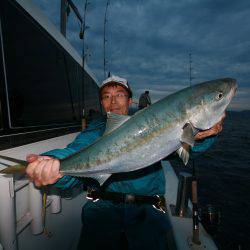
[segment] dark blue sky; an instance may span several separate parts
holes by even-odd
[[[107,68],[114,74],[128,79],[134,92],[135,100],[146,89],[150,90],[151,97],[154,101],[189,85],[189,52],[192,52],[194,84],[204,81],[225,77],[231,77],[237,79],[239,87],[237,95],[232,102],[230,109],[241,110],[250,109],[250,0],[232,0],[138,0],[110,0],[110,5],[108,11],[107,36]],[[86,24],[91,27],[86,31],[85,41],[91,55],[87,59],[87,63],[100,82],[103,80],[103,28],[106,0],[90,0],[86,17]],[[33,0],[59,28],[60,0]],[[81,54],[82,42],[78,37],[79,29],[79,23],[71,11],[68,21],[67,34],[69,40]],[[82,13],[85,0],[73,0]]]

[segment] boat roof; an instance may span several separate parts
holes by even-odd
[[[61,33],[57,28],[42,12],[31,0],[16,0],[17,3],[24,8],[26,12],[27,12],[45,29],[62,47],[78,62],[81,67],[83,66],[82,59],[82,58],[79,54],[70,43]],[[99,82],[94,74],[85,62],[84,64],[84,68],[86,72],[90,75],[97,84],[99,84]]]

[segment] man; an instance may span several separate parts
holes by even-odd
[[[141,95],[139,99],[139,103],[138,108],[141,109],[148,107],[150,104],[151,106],[151,100],[149,95],[149,91],[146,91],[142,94]]]
[[[163,196],[165,192],[165,180],[163,171],[160,162],[154,164],[146,168],[128,173],[114,174],[99,188],[92,182],[88,182],[90,178],[84,178],[80,179],[69,176],[63,176],[60,172],[60,162],[56,159],[61,159],[74,153],[89,145],[105,132],[106,119],[100,119],[89,124],[89,126],[77,136],[75,140],[64,149],[58,149],[47,152],[42,156],[32,155],[26,158],[30,163],[27,169],[27,173],[36,186],[52,184],[60,189],[72,188],[81,181],[93,189],[88,194],[89,198],[94,199],[85,204],[82,211],[82,232],[79,243],[79,249],[129,249],[155,249],[159,250],[167,248],[166,236],[171,227],[167,217],[164,213],[154,208],[155,202],[155,198]],[[100,88],[100,97],[102,106],[106,112],[111,112],[122,115],[128,115],[129,106],[132,102],[132,93],[127,80],[116,76],[111,76],[103,82]],[[203,139],[208,136],[216,135],[222,128],[221,123],[217,123],[212,129],[197,134],[196,139]],[[192,151],[205,151],[214,141],[212,136],[201,142],[197,142]]]

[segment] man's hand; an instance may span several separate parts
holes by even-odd
[[[43,185],[53,184],[59,179],[63,176],[62,175],[59,171],[60,167],[60,163],[59,160],[53,158],[48,156],[41,156],[32,154],[27,156],[26,159],[29,163],[28,168],[27,166],[26,172],[30,179],[32,181],[36,184],[35,185],[39,187]]]
[[[225,113],[221,120],[217,123],[211,128],[210,129],[198,132],[195,136],[195,140],[201,140],[207,137],[216,135],[222,131],[222,125],[225,118]]]

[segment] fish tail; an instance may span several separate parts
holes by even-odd
[[[26,166],[20,165],[13,165],[15,166],[10,166],[2,170],[0,170],[0,174],[8,174],[21,173],[25,173],[26,171]]]

